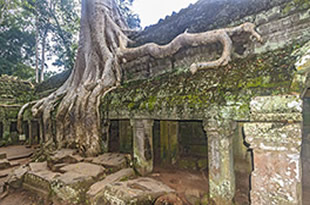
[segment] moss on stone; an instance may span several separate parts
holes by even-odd
[[[295,47],[291,45],[286,48],[255,55],[242,59],[236,59],[226,66],[215,69],[204,70],[192,75],[184,69],[181,73],[179,68],[175,71],[166,73],[149,80],[141,80],[129,82],[125,82],[121,87],[107,95],[102,104],[101,111],[112,111],[119,114],[123,111],[129,112],[131,116],[140,113],[147,113],[151,115],[163,112],[167,113],[172,112],[178,114],[186,112],[192,114],[197,113],[201,113],[208,109],[213,105],[224,106],[233,106],[241,113],[245,113],[249,111],[248,106],[249,101],[253,96],[264,95],[276,95],[292,92],[291,84],[295,71],[294,64],[296,60],[296,56],[291,55]]]

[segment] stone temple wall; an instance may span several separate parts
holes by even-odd
[[[23,105],[35,99],[34,90],[34,86],[29,82],[20,80],[14,77],[6,76],[0,76],[0,146],[3,146],[13,144],[17,144],[25,141],[32,138],[38,137],[38,124],[37,120],[33,119],[29,111],[26,112],[24,116],[23,129],[24,134],[20,135],[17,132],[17,116],[20,109]]]
[[[124,81],[120,87],[106,95],[100,106],[103,129],[103,150],[108,152],[111,139],[110,125],[112,121],[118,121],[119,151],[132,153],[136,170],[142,175],[152,172],[156,155],[156,146],[164,147],[159,152],[159,156],[166,154],[162,161],[178,164],[178,154],[180,146],[178,128],[182,121],[200,121],[206,137],[207,165],[209,172],[209,198],[219,204],[231,204],[236,201],[236,190],[240,188],[239,172],[244,172],[244,176],[251,178],[250,187],[244,193],[250,193],[250,200],[252,205],[271,204],[301,204],[306,201],[308,159],[307,131],[307,103],[303,106],[303,97],[309,97],[310,84],[308,79],[310,47],[310,2],[303,0],[289,0],[233,1],[201,0],[197,3],[166,19],[138,34],[131,36],[136,42],[132,47],[148,42],[167,43],[187,29],[191,32],[202,32],[214,29],[235,26],[245,22],[255,23],[264,40],[263,44],[246,40],[250,37],[242,33],[232,37],[236,54],[227,66],[197,72],[194,76],[188,72],[190,64],[215,59],[221,54],[221,45],[215,43],[210,45],[184,48],[169,58],[155,59],[147,55],[122,65]],[[156,137],[161,139],[156,142]]]
[[[178,127],[181,120],[202,121],[207,140],[209,180],[209,198],[219,204],[230,204],[238,198],[237,191],[240,187],[240,175],[251,178],[250,187],[243,193],[250,193],[250,202],[255,205],[266,204],[301,204],[305,201],[306,177],[302,172],[306,162],[301,157],[301,150],[303,130],[303,96],[307,95],[309,62],[308,58],[310,34],[310,4],[306,1],[278,1],[276,3],[235,18],[233,22],[220,23],[211,28],[235,26],[248,21],[257,24],[257,30],[263,37],[265,43],[247,42],[248,36],[241,34],[232,37],[236,54],[243,54],[242,58],[235,56],[229,65],[218,68],[199,72],[192,76],[188,71],[189,67],[192,63],[199,61],[206,61],[217,58],[221,52],[221,46],[217,44],[184,48],[171,57],[163,59],[153,59],[149,55],[130,62],[126,62],[123,66],[125,81],[122,86],[105,96],[100,108],[105,126],[109,120],[129,121],[131,125],[126,128],[132,130],[133,152],[134,161],[138,172],[145,175],[153,170],[154,160],[154,139],[157,135],[151,127],[157,126],[155,122],[160,121],[159,130],[169,126],[166,122],[176,122]],[[180,135],[173,135],[170,145],[178,148]],[[160,30],[160,24],[165,25],[172,21],[169,17],[155,26]],[[109,141],[108,132],[104,132],[104,140]],[[219,11],[223,13],[230,11],[229,7]],[[152,34],[145,33],[145,41]],[[126,140],[126,133],[119,137]],[[172,149],[171,153],[177,153],[178,149]],[[305,145],[302,152],[307,153]],[[168,159],[180,159],[169,156]],[[141,36],[135,38],[143,41]],[[159,133],[160,140],[163,134]],[[105,131],[110,128],[106,126]]]

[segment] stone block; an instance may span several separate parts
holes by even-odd
[[[43,171],[36,172],[30,171],[25,174],[23,184],[22,183],[23,188],[32,192],[36,194],[42,195],[46,197],[47,195],[48,197],[51,192],[51,183],[54,178],[60,174],[53,172],[52,172],[48,170],[41,170]]]
[[[59,175],[52,180],[51,184],[51,188],[56,197],[67,203],[71,204],[75,204],[82,203],[85,198],[85,194],[87,190],[90,186],[93,183],[97,180],[101,179],[101,177],[104,177],[104,170],[105,170],[102,166],[88,163],[84,162],[79,162],[81,163],[72,164],[65,166],[59,170],[65,173]]]
[[[302,121],[302,111],[303,105],[302,100],[298,96],[290,95],[281,95],[277,96],[261,96],[253,98],[250,103],[250,109],[251,113],[250,117],[251,121],[261,121],[266,122],[271,121],[280,122],[291,121],[298,122]]]
[[[90,162],[96,164],[101,165],[105,167],[107,172],[112,173],[124,168],[127,168],[129,163],[128,161],[130,157],[126,154],[114,153],[106,153],[104,154],[99,156],[91,159]]]
[[[135,173],[133,169],[129,168],[125,169],[123,169],[113,174],[109,175],[104,179],[98,182],[97,182],[91,186],[87,193],[87,198],[91,205],[92,204],[97,204],[98,200],[102,197],[106,186],[113,183],[120,181],[124,181],[127,180],[132,177],[135,176]]]
[[[6,159],[2,159],[1,161],[0,159],[0,170],[6,169],[10,167],[11,167],[11,166],[10,162]]]
[[[253,205],[268,204],[278,204],[297,205],[302,204],[301,194],[302,196],[301,178],[302,172],[300,150],[301,152],[302,134],[302,130],[301,123],[273,123],[268,122],[264,123],[245,123],[244,127],[244,131],[247,141],[253,149],[254,163],[254,170],[251,175],[251,183],[252,187],[251,192],[251,202]]]
[[[156,199],[160,196],[168,193],[172,193],[175,191],[166,185],[160,182],[150,178],[142,177],[144,178],[140,178],[123,182],[117,182],[110,184],[106,185],[105,190],[104,188],[102,197],[97,200],[98,201],[92,205],[107,204],[116,204],[120,205],[135,204],[153,204]]]
[[[246,141],[250,144],[251,148],[256,149],[274,151],[286,151],[290,150],[296,152],[300,152],[301,141],[302,137],[302,131],[300,123],[247,123],[244,125],[244,129],[246,137]]]
[[[6,159],[7,157],[7,156],[6,152],[1,152],[0,155],[0,161],[2,159]]]

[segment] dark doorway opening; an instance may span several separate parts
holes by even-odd
[[[119,152],[119,146],[120,142],[119,137],[119,121],[117,120],[111,120],[110,123],[109,136],[108,147],[108,151],[111,152]]]
[[[235,187],[236,192],[235,193],[234,202],[237,204],[242,204],[247,205],[251,204],[250,201],[251,179],[251,173],[253,170],[253,152],[251,148],[250,150],[250,145],[246,143],[245,138],[245,136],[242,123],[238,123],[238,125],[235,133],[233,137],[233,149],[234,163],[235,183],[236,189]]]
[[[130,120],[111,120],[109,130],[108,151],[111,152],[128,153],[132,154],[133,150],[133,132],[132,128],[130,124]]]
[[[183,204],[204,204],[203,197],[208,198],[209,193],[208,184],[208,157],[207,138],[202,125],[202,121],[183,121],[161,120],[162,121],[155,120],[153,127],[154,166],[154,173],[150,176],[162,182],[175,190],[177,194],[183,202]],[[191,195],[194,190],[195,196]]]

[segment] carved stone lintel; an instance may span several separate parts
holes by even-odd
[[[133,126],[133,148],[134,164],[135,168],[138,172],[140,175],[144,176],[153,171],[153,126],[154,120],[132,120],[130,121],[132,128]]]

